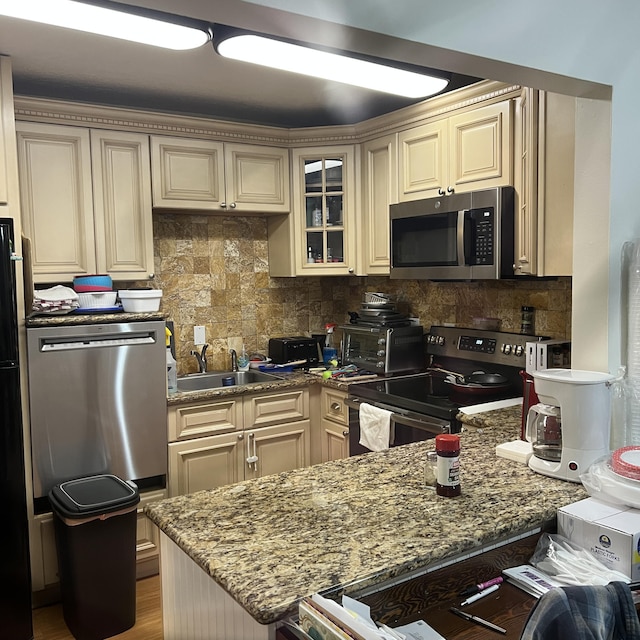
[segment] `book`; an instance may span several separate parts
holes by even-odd
[[[544,572],[531,565],[526,564],[502,570],[502,572],[508,582],[537,598],[539,598],[550,589],[566,585],[558,581]]]

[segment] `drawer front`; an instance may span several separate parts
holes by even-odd
[[[242,402],[241,398],[236,398],[218,402],[194,405],[187,405],[170,408],[168,417],[169,441],[175,441],[220,434],[242,429]]]
[[[338,391],[331,389],[323,388],[321,401],[322,405],[322,417],[337,423],[348,427],[348,408],[345,402],[347,395],[345,392]]]
[[[309,393],[307,388],[266,395],[254,396],[245,398],[244,411],[244,427],[248,429],[302,420],[309,418]]]

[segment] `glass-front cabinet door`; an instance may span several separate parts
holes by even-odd
[[[298,248],[297,253],[298,273],[332,274],[355,272],[353,241],[354,231],[352,221],[355,216],[355,156],[353,146],[294,150],[294,164],[298,174],[295,180],[296,204],[293,214],[296,218]]]

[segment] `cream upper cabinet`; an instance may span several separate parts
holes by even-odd
[[[152,136],[151,142],[153,189],[153,206],[161,209],[194,210],[221,213],[284,213],[290,210],[289,150],[265,146],[157,136]]]
[[[0,56],[0,205],[8,204],[9,198],[9,181],[8,168],[11,161],[8,154],[13,152],[14,147],[12,137],[12,133],[14,125],[13,114],[13,85],[11,69],[11,62],[9,58],[5,56]]]
[[[389,205],[398,201],[398,162],[397,158],[398,142],[397,133],[362,143],[362,171],[363,205],[361,209],[362,221],[361,227],[363,232],[359,240],[363,263],[362,272],[368,275],[389,275],[390,262]]]
[[[271,276],[320,275],[342,275],[355,273],[358,265],[356,251],[356,207],[358,202],[356,177],[359,173],[359,159],[354,145],[294,149],[292,154],[293,210],[289,216],[280,216],[269,220],[269,266]]]
[[[509,185],[512,179],[512,115],[512,101],[507,100],[466,111],[398,133],[399,157],[399,201],[406,201],[458,192]]]
[[[321,429],[322,439],[321,443],[322,455],[322,462],[345,458],[349,456],[349,413],[346,401],[347,393],[339,390],[323,387],[321,393]]]
[[[143,134],[93,130],[66,126],[21,122],[16,122],[17,131],[23,231],[31,240],[34,281],[38,283],[70,282],[76,274],[108,273],[116,280],[146,279],[153,276],[153,237],[151,209],[148,137]]]
[[[515,234],[515,275],[558,276],[572,275],[573,241],[573,229],[576,98],[534,90],[526,88],[516,101],[515,184],[517,196]]]

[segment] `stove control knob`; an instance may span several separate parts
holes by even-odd
[[[384,338],[379,338],[377,342],[378,344],[382,346],[385,345],[386,341],[386,339]]]
[[[524,347],[521,345],[517,345],[516,344],[514,354],[515,352],[515,356],[519,357],[523,355],[524,351]]]
[[[384,357],[386,353],[385,350],[378,350],[376,354],[379,357]]]
[[[383,361],[380,361],[376,364],[376,368],[383,369],[384,369],[385,363]]]
[[[501,349],[504,354],[506,355],[510,355],[512,350],[512,345],[507,344],[503,344]]]
[[[443,346],[445,342],[445,338],[442,336],[438,336],[437,339],[437,343],[439,346]]]

